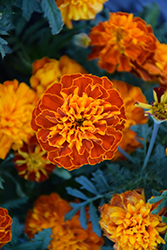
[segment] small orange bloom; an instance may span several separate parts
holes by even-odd
[[[158,40],[156,43],[156,49],[154,54],[147,60],[142,63],[139,66],[137,62],[134,64],[132,72],[146,81],[154,81],[158,82],[160,86],[165,87],[167,87],[167,44],[161,44]]]
[[[12,219],[8,214],[8,210],[3,208],[0,208],[0,248],[6,244],[7,243],[11,241],[12,234],[11,233],[11,229]]]
[[[32,90],[23,82],[19,84],[17,80],[11,81],[5,81],[4,84],[0,84],[0,150],[0,158],[4,159],[11,148],[11,147],[15,150],[19,149],[23,144],[23,142],[27,142],[30,137],[34,134],[33,130],[31,129],[30,122],[32,114],[33,109],[37,99],[35,92]]]
[[[61,11],[62,17],[64,22],[67,26],[68,28],[72,28],[72,20],[78,21],[79,20],[83,20],[94,19],[97,13],[99,13],[103,8],[103,3],[104,3],[108,0],[74,0],[76,1],[70,0],[55,0],[56,3],[58,7]]]
[[[79,219],[79,215],[78,213],[70,220],[65,221],[65,214],[69,212],[71,208],[68,202],[60,198],[56,193],[52,193],[51,195],[47,196],[42,196],[38,198],[34,205],[34,208],[28,212],[28,213],[25,225],[25,231],[29,238],[33,238],[35,234],[42,230],[47,228],[51,228],[52,232],[50,245],[48,247],[49,250],[67,250],[76,249],[91,250],[89,249],[96,250],[100,250],[100,246],[102,246],[104,242],[102,238],[98,237],[92,230],[92,225],[90,221],[88,221],[89,215],[87,212],[87,224],[88,226],[86,230],[81,227]]]
[[[128,153],[129,153],[142,146],[136,138],[137,134],[129,128],[132,126],[138,124],[143,124],[147,122],[148,118],[144,116],[144,110],[135,106],[134,105],[135,101],[140,99],[142,103],[147,103],[147,101],[140,88],[121,81],[116,80],[112,80],[114,86],[119,92],[121,96],[124,101],[125,107],[125,113],[127,120],[125,124],[125,127],[122,132],[123,132],[123,136],[122,140],[119,145],[122,149]],[[123,158],[122,154],[118,151],[117,151],[114,156],[113,160],[117,160],[119,158]]]
[[[38,97],[41,97],[44,92],[51,84],[55,82],[59,82],[61,78],[64,74],[82,73],[86,73],[86,72],[81,65],[80,65],[75,61],[69,58],[68,56],[64,55],[59,60],[53,59],[47,58],[49,57],[44,57],[41,59],[36,60],[33,64],[33,68],[32,75],[30,79],[30,83],[32,88],[37,92]]]
[[[14,162],[19,175],[23,178],[27,180],[29,180],[37,182],[41,182],[46,180],[52,172],[55,167],[55,165],[51,164],[49,160],[47,160],[47,153],[43,150],[42,149],[38,142],[35,135],[34,137],[31,137],[27,145],[26,143],[25,143],[22,148],[15,153],[15,156],[13,160]]]
[[[153,33],[151,26],[146,24],[141,18],[137,17],[133,18],[133,14],[119,12],[117,13],[111,13],[109,20],[104,22],[100,22],[97,26],[93,27],[89,35],[91,41],[90,46],[93,46],[92,52],[89,56],[89,59],[99,58],[98,64],[101,68],[105,69],[112,74],[115,70],[122,71],[132,71],[133,62],[136,61],[141,64],[155,51],[156,45],[156,38]]]
[[[93,165],[107,159],[112,159],[119,143],[122,138],[122,131],[126,119],[124,113],[124,104],[117,90],[113,88],[113,84],[105,77],[100,78],[92,75],[72,74],[74,75],[64,75],[61,79],[61,83],[55,83],[49,88],[45,92],[42,98],[33,112],[32,127],[37,133],[37,138],[43,149],[48,152],[48,159],[59,167],[63,167],[69,170],[72,170],[80,167],[85,164]]]
[[[134,249],[143,250],[147,249],[152,250],[158,250],[157,246],[162,243],[165,244],[164,240],[159,234],[165,230],[166,230],[167,226],[164,222],[163,224],[160,215],[151,215],[152,205],[148,203],[145,203],[145,199],[142,190],[134,190],[132,191],[128,191],[124,193],[120,194],[115,194],[111,200],[109,204],[105,204],[100,207],[101,218],[99,223],[105,234],[111,241],[115,242],[114,249],[119,250],[136,250]]]

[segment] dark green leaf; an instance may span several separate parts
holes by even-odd
[[[159,197],[155,197],[148,200],[148,201],[150,204],[154,204],[154,203],[158,202],[163,199],[162,196],[157,196]]]
[[[75,179],[78,183],[82,185],[81,189],[85,189],[93,194],[96,194],[97,196],[98,192],[96,189],[96,188],[90,180],[89,180],[84,176],[78,176],[80,177],[76,177]]]
[[[34,0],[23,0],[22,5],[23,15],[26,20],[29,21],[32,14],[34,10],[34,6],[36,1]]]
[[[97,187],[100,193],[106,192],[111,190],[110,189],[110,188],[104,176],[102,171],[99,169],[94,173],[92,173],[93,177],[92,180],[96,183],[96,187]]]
[[[101,230],[99,224],[99,219],[97,215],[97,210],[94,206],[92,202],[91,201],[89,210],[90,220],[92,224],[93,229],[93,233],[94,231],[100,238],[101,236]]]
[[[59,33],[63,26],[63,23],[61,13],[56,4],[54,0],[42,0],[42,8],[44,12],[44,16],[48,18],[49,24],[51,28],[52,32],[53,35]]]
[[[86,215],[85,206],[82,206],[80,210],[80,218],[79,216],[80,223],[83,229],[86,230],[87,228],[87,222]]]
[[[11,230],[12,236],[12,238],[10,242],[11,245],[14,246],[16,245],[19,239],[20,234],[22,233],[24,229],[23,225],[20,224],[17,218],[13,218],[12,226]]]
[[[152,188],[152,192],[153,196],[157,196],[161,195],[161,193],[153,189]]]
[[[153,214],[158,214],[156,213],[160,212],[161,209],[167,205],[167,201],[166,200],[162,200],[162,202],[150,213]]]
[[[11,209],[21,207],[19,206],[28,202],[29,198],[27,196],[25,197],[13,200],[11,200],[5,203],[0,205],[0,206],[9,210]]]
[[[74,189],[70,187],[66,187],[66,189],[68,193],[69,194],[75,197],[80,198],[84,200],[87,200],[89,198],[80,191],[76,189]]]
[[[51,228],[46,228],[48,229],[43,229],[42,232],[38,232],[38,234],[35,234],[33,241],[36,242],[38,242],[39,240],[40,244],[38,248],[39,250],[43,250],[47,249],[47,248],[50,243],[51,239],[50,235],[51,237],[52,232]]]
[[[162,221],[163,223],[167,223],[167,217],[163,216],[162,217]]]
[[[65,220],[68,220],[72,218],[78,211],[79,209],[80,211],[81,207],[86,206],[88,204],[87,200],[86,202],[78,203],[70,203],[70,205],[73,209],[65,215]]]

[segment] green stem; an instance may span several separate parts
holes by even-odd
[[[152,151],[154,144],[157,134],[160,124],[161,123],[158,123],[154,121],[154,126],[152,134],[152,136],[149,147],[147,153],[146,158],[145,156],[145,160],[142,167],[142,171],[144,170],[147,165]]]

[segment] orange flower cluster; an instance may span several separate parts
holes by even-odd
[[[89,56],[89,59],[100,58],[98,63],[101,68],[105,69],[112,74],[115,70],[122,71],[126,71],[130,72],[133,68],[133,63],[136,62],[140,65],[144,63],[155,52],[157,40],[153,33],[152,29],[150,25],[146,25],[145,21],[138,17],[133,18],[133,14],[119,12],[117,13],[111,13],[109,20],[104,22],[100,22],[97,26],[93,27],[89,35],[91,41],[90,46],[93,46],[92,52]]]
[[[105,77],[100,78],[92,75],[72,74],[74,75],[64,75],[61,79],[61,83],[55,83],[49,88],[45,92],[42,98],[33,112],[32,127],[37,133],[37,138],[43,149],[48,152],[48,159],[59,167],[63,167],[69,170],[72,170],[80,167],[85,164],[93,165],[107,159],[112,159],[119,143],[122,138],[122,132],[126,120],[124,112],[124,103],[117,90],[113,88],[113,84]]]
[[[59,60],[53,59],[51,59],[47,57],[43,57],[42,59],[36,60],[33,64],[33,68],[32,75],[30,79],[30,83],[32,88],[37,92],[38,97],[41,97],[44,92],[51,84],[55,82],[59,82],[61,77],[65,74],[82,73],[86,73],[86,72],[81,65],[80,65],[75,61],[69,58],[68,56],[64,55]]]
[[[32,114],[32,111],[36,102],[36,96],[35,92],[28,87],[26,83],[20,83],[20,85],[16,79],[12,81],[5,81],[4,84],[0,84],[0,149],[1,147],[0,154],[0,158],[4,159],[11,148],[11,147],[15,150],[19,149],[23,144],[23,142],[27,142],[30,137],[34,134],[33,130],[31,129],[30,122]]]
[[[145,203],[145,199],[142,190],[134,190],[132,191],[128,191],[124,193],[120,194],[115,194],[111,200],[109,204],[105,204],[100,207],[101,216],[100,223],[101,228],[104,230],[105,234],[111,241],[115,242],[114,249],[119,250],[136,250],[134,249],[143,250],[147,249],[152,250],[157,250],[157,246],[162,243],[165,244],[165,242],[159,234],[165,230],[166,230],[167,226],[164,222],[163,224],[160,215],[151,215],[152,205],[148,203]]]
[[[15,153],[15,156],[13,160],[14,162],[19,175],[23,178],[27,180],[29,180],[37,182],[42,182],[48,179],[48,175],[52,173],[52,172],[55,167],[55,165],[51,164],[47,159],[47,152],[43,151],[36,138],[36,136],[32,136],[34,137],[31,137],[28,143],[29,144],[24,144],[22,148]]]
[[[67,201],[61,199],[56,193],[52,193],[51,195],[47,196],[42,196],[38,198],[34,205],[34,208],[28,212],[28,213],[25,225],[25,231],[29,238],[33,238],[35,234],[42,230],[47,228],[51,228],[52,232],[50,244],[48,247],[49,250],[67,250],[76,249],[91,250],[89,249],[96,250],[100,250],[100,246],[102,246],[104,242],[102,238],[98,237],[92,230],[92,225],[90,221],[87,222],[88,227],[85,231],[81,226],[79,220],[79,215],[78,213],[70,220],[65,221],[64,218],[66,213],[67,213],[72,209]],[[87,212],[87,219],[89,219],[89,216]]]
[[[103,8],[103,3],[104,3],[108,0],[79,0],[75,1],[71,0],[55,0],[56,3],[58,7],[61,11],[62,17],[64,22],[67,26],[68,28],[72,28],[72,20],[78,21],[79,20],[86,20],[95,18],[96,14],[102,10]]]
[[[3,208],[0,208],[0,248],[6,244],[7,243],[11,241],[12,234],[11,233],[11,229],[12,219],[8,214],[8,210]]]
[[[139,87],[133,86],[127,83],[120,81],[116,80],[112,80],[114,86],[119,92],[121,96],[124,101],[125,107],[125,113],[127,120],[126,124],[125,122],[125,127],[123,131],[123,138],[119,145],[122,149],[128,153],[129,153],[135,150],[137,148],[142,146],[136,138],[137,134],[133,131],[129,127],[138,124],[143,124],[147,122],[148,118],[144,116],[144,110],[133,105],[135,103],[137,99],[144,103],[147,103],[146,99],[142,92],[142,91]],[[119,159],[124,157],[123,156],[119,151],[117,151],[114,156],[113,160],[117,160],[119,157]]]

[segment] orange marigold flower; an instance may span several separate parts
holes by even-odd
[[[152,204],[146,203],[142,190],[134,190],[132,191],[128,191],[124,193],[120,194],[115,194],[111,200],[109,204],[105,204],[100,207],[101,216],[100,223],[101,228],[104,230],[105,234],[111,241],[115,242],[114,249],[119,250],[136,250],[134,249],[143,250],[147,249],[152,250],[157,249],[158,244],[162,243],[165,244],[164,240],[159,234],[164,231],[167,227],[166,223],[162,223],[162,218],[158,215],[151,215],[152,208]]]
[[[32,88],[37,92],[38,97],[41,97],[44,92],[51,84],[55,82],[59,82],[61,77],[65,74],[82,73],[88,73],[83,69],[84,68],[75,61],[69,58],[68,56],[64,55],[59,60],[53,59],[47,58],[49,57],[44,57],[41,59],[36,60],[33,64],[33,68],[32,75],[30,79],[30,83]]]
[[[72,20],[78,21],[79,20],[83,20],[94,19],[97,13],[99,13],[103,8],[103,3],[104,3],[108,0],[74,0],[76,1],[70,0],[55,0],[56,3],[58,7],[61,11],[62,17],[64,22],[67,26],[68,28],[72,28]]]
[[[87,223],[88,227],[85,231],[81,226],[79,220],[79,215],[78,213],[70,220],[65,221],[65,214],[71,210],[71,208],[68,202],[60,198],[56,193],[52,193],[51,195],[47,196],[42,196],[38,198],[34,205],[34,208],[28,212],[28,213],[25,225],[25,232],[27,233],[28,237],[33,238],[35,234],[42,230],[47,228],[51,228],[52,232],[50,244],[48,247],[49,250],[65,250],[78,249],[89,250],[91,249],[96,250],[100,250],[100,246],[102,246],[104,242],[102,238],[98,237],[92,230],[92,225],[89,220],[88,222],[89,216],[87,212]]]
[[[27,142],[30,137],[34,134],[33,130],[31,128],[30,122],[32,114],[32,111],[34,107],[34,103],[36,102],[36,93],[32,90],[23,82],[19,84],[17,80],[11,81],[5,81],[4,84],[0,84],[0,149],[1,147],[0,154],[0,158],[4,159],[9,151],[11,147],[15,150],[19,149],[23,145],[23,141]]]
[[[38,142],[35,135],[31,137],[27,145],[26,143],[25,143],[22,148],[15,153],[15,156],[13,160],[14,162],[19,175],[23,178],[27,180],[35,181],[36,182],[40,182],[45,181],[49,177],[48,175],[52,173],[54,168],[55,168],[55,165],[51,164],[49,160],[47,160],[47,153],[43,150],[42,149]]]
[[[141,18],[137,17],[133,18],[133,14],[119,12],[117,13],[111,13],[109,20],[104,22],[100,22],[97,26],[93,27],[89,35],[91,41],[90,46],[94,46],[90,55],[89,54],[89,59],[99,58],[99,66],[104,69],[111,73],[116,70],[121,71],[128,71],[128,72],[132,70],[133,62],[136,61],[141,64],[155,51],[156,45],[156,38],[153,33],[151,26],[146,24]]]
[[[113,88],[113,84],[105,77],[100,78],[92,75],[72,74],[74,75],[64,75],[61,79],[61,83],[55,83],[49,88],[45,92],[42,98],[33,112],[32,127],[37,133],[37,138],[43,149],[48,152],[48,159],[59,167],[63,167],[69,170],[72,170],[80,167],[85,164],[93,165],[107,159],[112,159],[119,143],[122,138],[122,131],[126,119],[124,113],[124,103],[117,90]]]
[[[116,80],[112,80],[114,86],[119,92],[121,96],[124,101],[125,107],[125,113],[127,120],[126,124],[125,122],[125,127],[122,132],[123,132],[123,136],[122,140],[119,145],[122,149],[128,153],[129,153],[142,146],[136,138],[137,134],[133,131],[130,128],[130,126],[138,124],[143,124],[147,122],[148,118],[144,116],[144,110],[141,108],[134,106],[135,101],[140,99],[141,102],[146,103],[147,103],[147,101],[140,88],[121,81]],[[123,158],[123,155],[118,151],[117,151],[114,156],[113,160],[117,160],[119,158]]]
[[[156,47],[157,46],[154,54],[140,65],[136,62],[133,67],[133,72],[131,73],[134,73],[146,81],[154,81],[158,82],[160,86],[165,87],[167,87],[167,44],[161,44],[158,40],[156,43]]]
[[[11,230],[12,218],[9,216],[8,211],[9,210],[0,207],[0,248],[6,244],[7,243],[11,241],[12,233],[11,235]]]

